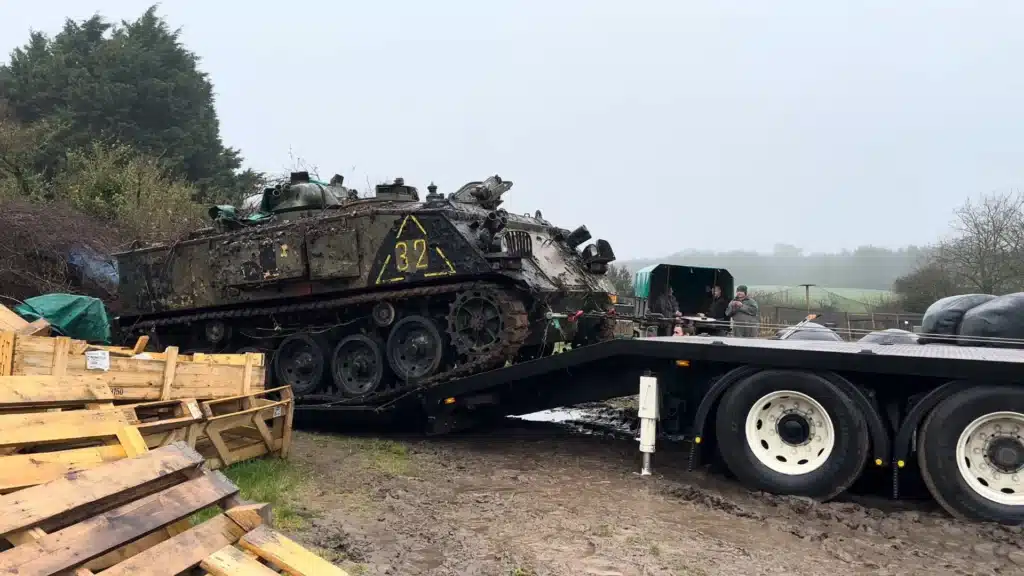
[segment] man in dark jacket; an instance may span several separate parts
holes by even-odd
[[[758,303],[747,295],[747,286],[741,285],[737,287],[735,298],[728,305],[726,313],[727,317],[731,318],[733,326],[733,335],[739,337],[757,338],[760,332],[760,316]]]
[[[708,310],[707,317],[716,320],[727,320],[726,311],[729,302],[723,295],[721,287],[715,284],[712,289],[712,295],[713,299]]]

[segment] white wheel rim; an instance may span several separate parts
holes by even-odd
[[[1010,506],[1024,506],[1024,462],[1020,462],[1020,456],[1014,459],[1019,462],[1010,463],[1005,460],[1008,450],[1016,450],[1018,455],[1024,453],[1024,414],[1016,412],[995,412],[981,416],[969,424],[961,433],[956,449],[956,457],[959,473],[971,489],[984,498],[997,503]],[[1000,451],[1004,455],[1000,462]]]
[[[829,415],[822,405],[812,397],[796,391],[781,390],[767,394],[754,403],[747,415],[745,429],[747,444],[759,462],[775,472],[793,476],[806,474],[818,469],[827,461],[835,445],[834,425]],[[797,428],[799,433],[793,434]]]

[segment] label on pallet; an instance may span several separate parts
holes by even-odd
[[[197,401],[191,400],[187,403],[187,407],[192,418],[197,420],[202,418],[202,413],[198,405]]]
[[[281,406],[275,406],[274,409],[273,414],[273,418],[275,418],[279,417],[283,414],[283,410]]]
[[[108,371],[110,368],[110,356],[108,351],[104,350],[85,351],[86,361],[86,368],[89,370],[99,370]]]

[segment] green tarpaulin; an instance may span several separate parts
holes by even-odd
[[[20,316],[30,322],[42,318],[49,322],[52,330],[62,335],[92,343],[110,344],[111,332],[109,318],[102,302],[98,299],[86,296],[66,294],[47,294],[27,299],[22,305],[15,307],[14,311]]]

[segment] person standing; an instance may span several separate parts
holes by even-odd
[[[666,286],[665,290],[656,298],[651,307],[651,312],[660,314],[668,318],[673,318],[681,315],[677,301],[674,296],[674,292],[671,286]]]
[[[760,331],[760,316],[758,303],[747,294],[747,286],[741,285],[737,287],[735,296],[726,308],[726,316],[732,320],[733,330],[733,335],[737,337],[757,338]]]
[[[715,285],[712,289],[712,301],[708,309],[707,317],[715,320],[722,321],[727,320],[726,312],[729,302],[723,295],[721,286]]]

